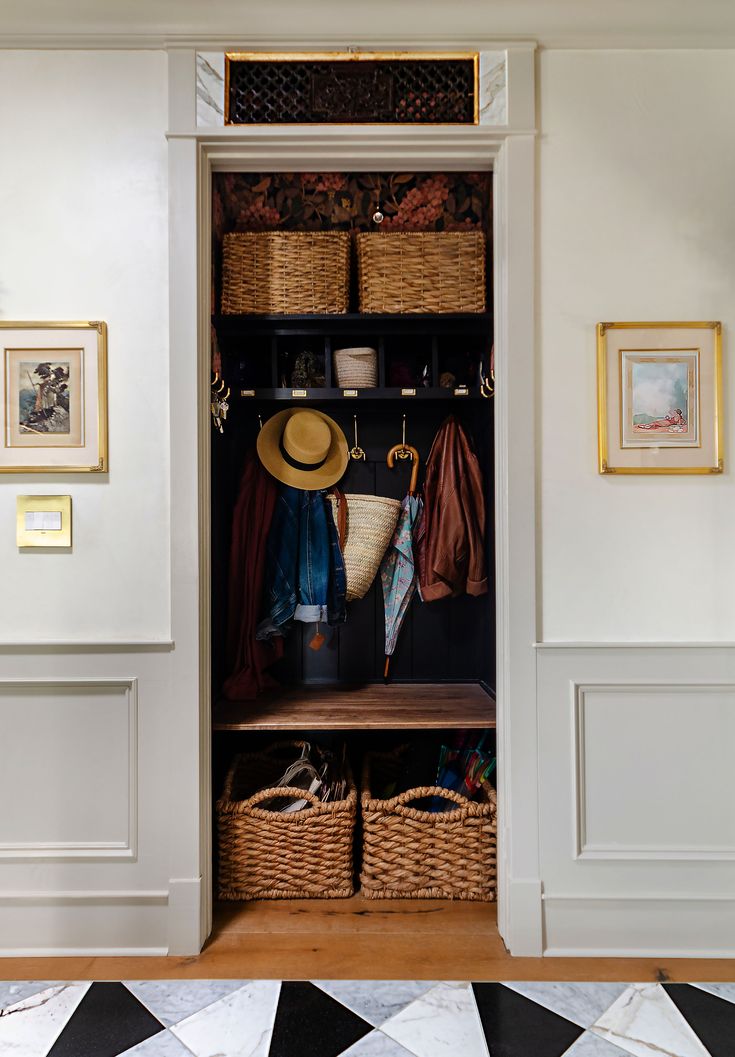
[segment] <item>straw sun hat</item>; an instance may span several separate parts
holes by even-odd
[[[289,408],[272,416],[264,425],[257,438],[257,452],[264,467],[281,483],[303,490],[317,490],[331,487],[344,475],[349,459],[347,440],[337,423],[321,412],[309,409]]]

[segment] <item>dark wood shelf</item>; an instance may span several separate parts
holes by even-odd
[[[453,388],[439,387],[418,387],[411,389],[396,387],[383,387],[352,389],[331,388],[321,387],[317,388],[295,389],[287,387],[243,389],[236,395],[238,400],[263,400],[317,402],[330,402],[334,401],[357,402],[383,400],[440,400],[445,401],[454,400],[483,399],[478,386]]]
[[[213,315],[212,322],[220,338],[247,336],[259,334],[277,336],[363,334],[413,334],[420,335],[483,334],[492,332],[493,321],[492,312],[480,313],[445,313],[368,314],[356,313],[309,315],[253,315],[249,314]]]
[[[494,697],[478,683],[403,683],[399,684],[366,684],[354,686],[313,685],[287,689],[250,701],[220,701],[214,706],[213,729],[221,731],[250,730],[330,730],[490,728],[496,726],[496,703]]]

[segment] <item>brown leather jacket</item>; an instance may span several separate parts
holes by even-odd
[[[425,602],[459,594],[482,595],[488,591],[485,558],[485,506],[483,478],[477,458],[464,431],[455,417],[451,415],[440,428],[434,440],[427,463],[424,490],[424,515],[415,547],[421,596]]]

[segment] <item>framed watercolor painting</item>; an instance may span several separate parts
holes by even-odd
[[[598,457],[600,474],[710,474],[723,472],[722,443],[722,375],[721,326],[720,322],[668,323],[623,323],[599,323],[597,329],[598,373]]]
[[[41,323],[0,321],[0,348],[2,355],[3,440],[0,449],[0,473],[108,472],[107,394],[107,328],[104,322],[73,322]]]

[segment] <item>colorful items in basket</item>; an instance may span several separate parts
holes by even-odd
[[[347,790],[347,781],[345,768],[346,756],[346,747],[343,742],[340,749],[335,752],[305,741],[301,746],[301,752],[297,759],[287,766],[282,776],[276,781],[269,782],[259,790],[273,787],[282,788],[302,789],[316,797],[323,803],[344,800]],[[261,801],[259,805],[263,809],[275,811],[283,814],[297,812],[310,805],[309,799],[286,796],[278,796]]]
[[[402,768],[392,781],[380,793],[382,798],[387,799],[411,789],[433,786],[451,790],[472,801],[477,799],[483,784],[489,780],[496,768],[496,756],[484,748],[489,732],[484,730],[478,738],[475,731],[458,731],[449,745],[437,742],[435,738],[426,738],[419,741],[413,746],[410,754],[406,753]],[[436,796],[428,800],[423,808],[433,814],[455,809],[455,803]]]

